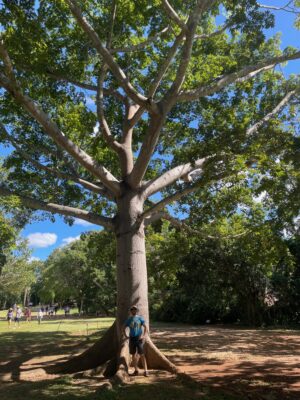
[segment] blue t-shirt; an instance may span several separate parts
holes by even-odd
[[[136,315],[128,318],[125,323],[125,326],[130,328],[130,337],[137,337],[141,335],[142,335],[143,331],[142,332],[142,327],[145,323],[145,321],[142,316]]]

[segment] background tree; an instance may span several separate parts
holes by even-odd
[[[253,0],[235,1],[174,1],[171,5],[167,0],[148,2],[144,0],[120,2],[102,2],[66,0],[36,2],[28,0],[3,1],[0,12],[1,34],[0,53],[2,61],[0,73],[1,97],[1,140],[15,147],[4,163],[8,174],[0,185],[0,196],[17,195],[22,204],[30,208],[84,219],[113,230],[116,236],[117,250],[117,312],[115,324],[92,350],[67,363],[68,371],[92,367],[110,360],[106,373],[125,378],[128,370],[128,344],[121,340],[121,326],[132,303],[136,303],[148,323],[148,297],[144,226],[163,217],[180,226],[182,222],[174,220],[174,215],[190,214],[187,222],[199,223],[198,210],[220,186],[237,184],[241,180],[253,187],[254,178],[248,179],[248,168],[257,177],[258,192],[267,176],[266,190],[275,195],[272,177],[285,170],[293,191],[299,182],[294,174],[293,146],[300,147],[295,138],[299,98],[298,77],[287,78],[274,67],[280,63],[299,58],[300,52],[291,48],[280,51],[278,38],[265,39],[264,30],[273,26],[274,19],[271,13]],[[146,346],[146,356],[150,368],[177,369],[156,349],[149,336]],[[175,202],[177,206],[168,215],[166,206]],[[221,17],[225,23],[217,25]]]
[[[71,299],[76,301],[80,312],[97,312],[103,315],[115,315],[116,303],[116,272],[114,256],[115,245],[113,237],[111,233],[102,231],[103,232],[91,232],[88,234],[82,235],[80,240],[76,240],[68,245],[55,250],[45,261],[43,270],[40,279],[40,287],[38,290],[38,294],[42,302],[57,302],[61,304],[68,303]]]
[[[6,303],[10,302],[10,305],[20,301],[25,305],[27,305],[27,298],[28,298],[31,286],[36,282],[36,275],[35,273],[36,269],[35,263],[30,262],[30,251],[28,248],[26,243],[19,240],[13,250],[6,253],[6,258],[0,277],[0,287],[1,297],[6,307]]]

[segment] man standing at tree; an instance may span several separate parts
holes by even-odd
[[[136,306],[132,306],[130,309],[131,316],[125,321],[124,327],[124,331],[126,338],[129,338],[129,349],[132,359],[134,370],[133,376],[138,376],[138,365],[139,357],[140,355],[143,364],[144,370],[144,376],[148,376],[147,366],[146,359],[144,353],[144,337],[148,334],[148,330],[147,326],[143,317],[137,314],[138,309]],[[129,328],[129,337],[126,332],[126,328]]]

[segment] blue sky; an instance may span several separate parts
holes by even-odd
[[[66,225],[60,216],[56,216],[56,220],[55,223],[48,221],[33,222],[25,227],[22,232],[22,236],[28,239],[30,246],[32,249],[32,256],[44,260],[56,248],[72,241],[79,237],[81,233],[92,230],[98,230],[103,228],[98,226],[89,224],[86,221],[76,220],[73,226]],[[268,37],[273,35],[278,31],[282,32],[282,49],[290,45],[297,47],[299,47],[300,41],[300,32],[292,28],[292,25],[296,15],[279,11],[273,11],[276,18],[276,24],[274,29],[268,31],[267,35]],[[299,73],[300,69],[300,60],[289,62],[284,70],[287,75],[293,73]],[[262,4],[280,6],[284,5],[286,2],[277,0],[271,1],[267,0],[262,2]],[[0,146],[0,157],[9,153],[9,148],[4,148]]]

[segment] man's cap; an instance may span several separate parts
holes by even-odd
[[[131,306],[130,310],[138,310],[138,307],[134,305],[132,306]]]

